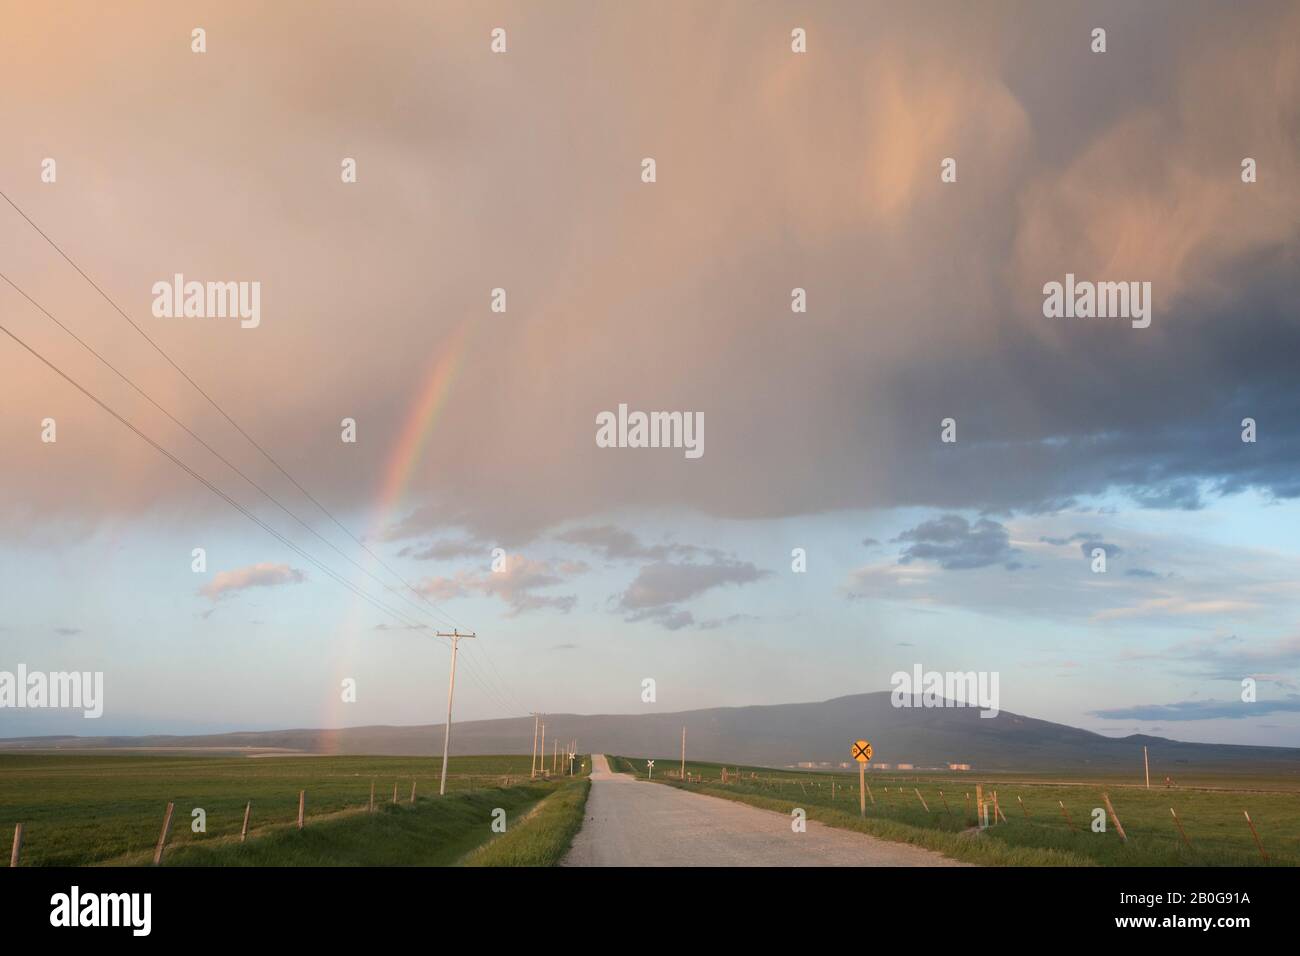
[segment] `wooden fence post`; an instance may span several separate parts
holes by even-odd
[[[914,787],[914,791],[922,804],[924,809],[928,814],[929,810],[928,805],[924,799],[920,794],[918,789]]]
[[[1171,806],[1170,811],[1175,823],[1184,842],[1190,850],[1191,847],[1190,842],[1176,814],[1175,810]]]
[[[1264,849],[1253,823],[1247,811],[1243,810],[1246,820],[1261,854],[1261,855],[1266,862],[1269,858],[1268,855]]]
[[[416,781],[412,781],[412,785],[410,799],[410,803],[414,805],[416,798]]]
[[[942,802],[945,808],[945,812],[949,815],[951,815],[951,811],[947,803],[944,795],[942,790],[939,790],[938,792]]]
[[[1058,800],[1062,814],[1072,832],[1077,830],[1077,829],[1069,816],[1068,812],[1064,806],[1063,801]]]
[[[1114,823],[1118,833],[1123,842],[1127,842],[1127,837],[1120,821],[1109,800],[1108,794],[1103,793],[1103,799]]]
[[[372,779],[372,783],[370,791],[369,812],[373,813],[375,804],[375,783]]]
[[[398,786],[395,782],[393,790],[392,804],[396,804],[398,801]]]
[[[24,828],[22,823],[15,824],[10,866],[12,868],[19,866],[21,852],[23,841]]]
[[[1021,797],[1017,794],[1017,800],[1021,807],[1023,812],[1026,819],[1028,819],[1030,815],[1028,813],[1027,809],[1023,803]]]
[[[247,804],[242,826],[240,842],[242,843],[246,841],[246,839],[251,812],[251,799]]]
[[[297,829],[301,831],[305,825],[305,790],[301,790],[299,800],[297,825]]]
[[[174,809],[174,803],[170,801],[167,805],[163,826],[156,846],[153,858],[153,865],[160,865],[163,857],[164,850],[169,834],[172,822]]]

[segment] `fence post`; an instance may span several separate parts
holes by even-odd
[[[17,823],[15,827],[11,857],[10,867],[13,868],[19,866],[21,852],[23,841],[24,828],[22,823]]]
[[[1170,811],[1175,823],[1184,842],[1190,850],[1191,847],[1190,842],[1176,814],[1175,810],[1171,806]]]
[[[416,797],[416,781],[412,781],[412,785],[410,799],[410,803],[414,805]]]
[[[370,791],[370,795],[368,812],[374,813],[375,797],[375,783],[372,779],[372,783]]]
[[[169,834],[172,822],[174,809],[174,802],[169,802],[166,808],[164,822],[155,850],[153,858],[153,865],[160,865],[163,857],[164,850]]]
[[[245,842],[247,834],[251,811],[251,799],[247,804],[242,826],[240,842]]]
[[[1103,799],[1114,823],[1118,833],[1123,842],[1127,842],[1127,837],[1120,821],[1112,806],[1107,793],[1103,793]]]
[[[1064,806],[1063,801],[1058,800],[1062,814],[1066,821],[1071,831],[1076,831],[1077,829],[1068,814],[1068,812]]]
[[[304,827],[305,823],[305,790],[301,790],[299,798],[297,829],[301,831]]]
[[[1246,820],[1261,854],[1261,855],[1266,862],[1269,858],[1268,855],[1264,849],[1253,823],[1247,811],[1243,810]]]

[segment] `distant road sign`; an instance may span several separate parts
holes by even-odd
[[[852,755],[854,759],[863,764],[869,762],[873,753],[871,745],[868,741],[859,739],[852,745]]]

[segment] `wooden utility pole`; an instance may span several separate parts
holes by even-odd
[[[537,750],[538,742],[538,731],[540,719],[540,715],[534,711],[533,715],[535,719],[533,744],[532,761],[530,772],[530,780],[536,777]]]
[[[541,722],[541,743],[539,769],[543,776],[545,776],[545,761],[544,757],[545,751],[545,723],[543,719]]]
[[[684,782],[685,780],[685,764],[686,742],[686,736],[687,730],[684,725],[682,729],[681,750],[681,777]]]
[[[452,650],[447,707],[447,717],[444,738],[444,744],[439,795],[444,795],[446,783],[453,701],[458,644],[459,640],[465,638],[476,638],[476,633],[460,634],[455,628],[452,633],[436,632],[436,636],[450,638],[452,642]]]

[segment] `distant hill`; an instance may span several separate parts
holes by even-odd
[[[546,717],[548,754],[553,740],[577,739],[584,752],[670,757],[678,754],[682,725],[688,727],[688,754],[692,759],[766,766],[789,766],[798,762],[845,761],[853,738],[871,739],[876,761],[928,767],[965,762],[980,770],[1133,769],[1145,744],[1162,767],[1181,762],[1204,768],[1300,771],[1300,749],[1190,743],[1137,735],[1118,739],[1005,711],[985,720],[972,708],[893,708],[888,691],[841,697],[822,702],[721,708],[635,715],[550,714]],[[430,755],[441,753],[442,725],[287,730],[190,736],[155,735],[134,737],[35,737],[0,739],[0,750],[125,748],[235,750],[266,749],[313,754]],[[531,753],[533,729],[531,717],[455,723],[451,751],[457,755]]]

